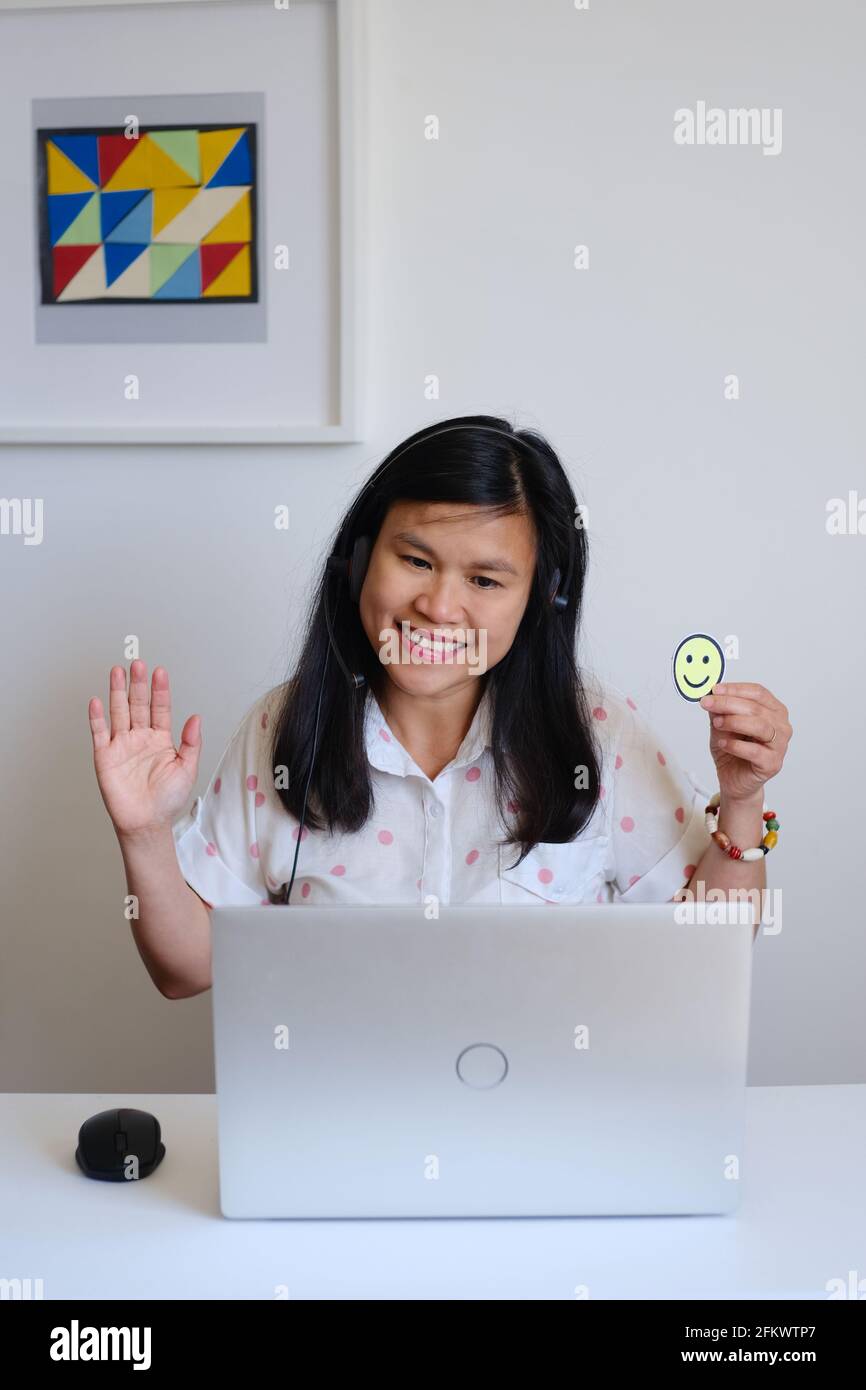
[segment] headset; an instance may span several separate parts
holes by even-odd
[[[329,658],[332,649],[353,694],[367,684],[364,674],[350,670],[340,652],[335,638],[326,587],[322,597],[329,642],[318,694],[311,760],[306,782],[291,876],[278,901],[288,905],[295,876],[306,811],[307,798],[316,756],[321,705]],[[326,577],[335,576],[346,581],[351,602],[358,605],[371,554],[373,542],[367,534],[355,538],[350,554],[331,553],[326,560]],[[491,426],[462,425],[443,427],[409,443],[389,460],[388,467],[410,449],[451,431],[465,432],[469,430],[497,434],[539,457],[539,450],[528,441],[512,433]],[[556,614],[567,609],[574,559],[574,545],[573,541],[569,550],[565,582],[560,589],[561,572],[558,567],[554,570],[547,600]],[[380,480],[383,471],[369,481],[361,491],[347,518],[346,535],[351,535],[351,524],[368,489]],[[339,603],[339,594],[333,611],[335,617]]]

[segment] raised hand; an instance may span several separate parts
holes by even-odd
[[[99,697],[90,699],[88,712],[93,741],[94,765],[101,795],[118,836],[145,836],[169,826],[183,811],[190,798],[198,770],[201,749],[200,716],[191,714],[182,728],[179,749],[173,745],[169,678],[166,669],[157,665],[152,674],[152,694],[148,695],[147,666],[137,658],[130,665],[130,687],[127,695],[125,667],[113,666],[110,672],[110,733]]]

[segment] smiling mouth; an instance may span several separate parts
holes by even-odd
[[[428,630],[415,628],[408,620],[398,620],[402,639],[406,641],[410,649],[414,648],[431,657],[440,657],[454,653],[466,647],[466,643],[432,633]]]
[[[702,685],[706,684],[710,677],[705,677],[701,682],[695,683],[691,682],[684,674],[683,678],[686,683],[692,688],[700,688]]]

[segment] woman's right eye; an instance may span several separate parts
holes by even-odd
[[[420,558],[422,557],[417,557],[409,555],[404,555],[399,558],[412,562],[417,561],[423,565],[430,563]]]

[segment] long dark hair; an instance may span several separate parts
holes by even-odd
[[[550,444],[537,431],[515,431],[507,421],[490,415],[462,416],[424,427],[395,447],[356,496],[336,532],[331,550],[347,556],[358,536],[367,534],[373,545],[391,504],[402,500],[464,503],[500,512],[529,514],[537,537],[536,571],[524,614],[508,654],[478,679],[492,694],[492,736],[496,798],[501,809],[510,799],[517,802],[513,833],[499,811],[505,834],[499,845],[521,844],[520,863],[537,842],[570,842],[588,822],[599,798],[601,762],[588,699],[574,655],[589,554],[585,530],[575,524],[576,500],[565,471]],[[322,567],[295,673],[287,683],[273,722],[271,749],[274,768],[288,769],[288,785],[277,789],[280,800],[297,822],[301,820],[323,670],[330,650],[323,602],[327,591],[335,641],[350,671],[362,673],[378,698],[387,677],[343,581]],[[364,740],[365,689],[353,691],[331,651],[322,688],[318,743],[303,823],[315,830],[357,832],[368,821],[374,799]],[[556,611],[547,600],[557,567],[566,575],[571,556],[571,578],[565,610]],[[527,442],[535,452],[513,445],[499,434],[457,427],[486,426]],[[428,436],[449,427],[451,432],[428,441]],[[574,770],[583,767],[586,775],[576,779]]]

